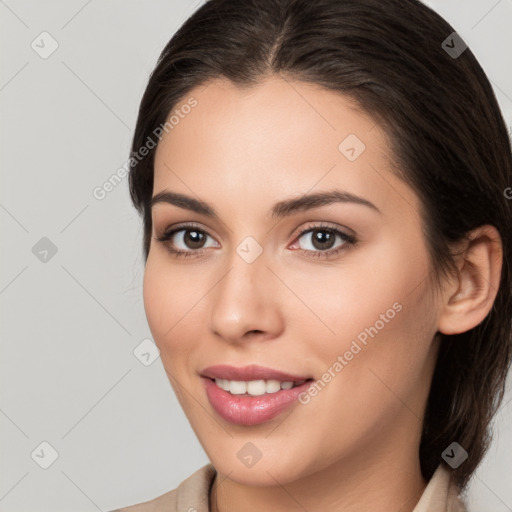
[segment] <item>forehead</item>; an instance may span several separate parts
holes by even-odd
[[[386,135],[372,117],[360,110],[351,98],[313,84],[272,77],[248,88],[241,88],[227,80],[214,80],[193,90],[174,107],[172,128],[163,137],[157,148],[155,163],[154,194],[166,188],[185,193],[221,195],[233,202],[245,191],[261,198],[277,201],[286,196],[301,194],[318,189],[341,187],[355,194],[366,196],[378,206],[397,198],[392,186],[405,188],[402,193],[410,196],[410,201],[416,202],[413,191],[390,172],[389,145]],[[240,207],[244,207],[244,199],[240,198]],[[385,183],[394,180],[391,187]],[[196,106],[184,108],[187,104]]]

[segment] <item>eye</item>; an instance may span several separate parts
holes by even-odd
[[[298,234],[292,248],[302,239],[307,243],[303,244],[299,243],[299,251],[308,257],[328,257],[333,256],[354,245],[357,241],[356,237],[329,225],[322,224],[318,225],[309,225]],[[166,231],[161,235],[154,238],[159,242],[163,243],[169,252],[176,257],[197,257],[202,255],[208,247],[220,247],[204,229],[202,229],[191,223],[177,226]],[[209,237],[214,242],[209,245],[206,244]],[[336,239],[339,243],[336,247]]]
[[[299,245],[300,251],[308,257],[328,257],[337,254],[355,244],[357,241],[355,237],[328,225],[313,225],[301,231],[297,237],[297,241],[304,239],[305,243]],[[336,239],[341,243],[336,246]],[[292,245],[297,245],[297,242]]]
[[[211,237],[206,231],[197,227],[193,224],[188,224],[175,227],[154,238],[164,244],[171,253],[176,256],[197,256],[202,254],[206,248],[219,246],[214,243],[211,246],[205,245],[206,240]]]

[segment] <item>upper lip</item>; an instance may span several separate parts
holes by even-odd
[[[268,380],[289,381],[295,382],[296,381],[307,380],[311,377],[292,374],[256,365],[250,365],[242,367],[236,367],[228,365],[216,365],[205,368],[200,375],[212,379],[223,379],[237,381]]]

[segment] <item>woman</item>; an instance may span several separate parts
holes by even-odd
[[[171,384],[210,462],[171,492],[123,511],[390,511],[413,512],[466,510],[462,494],[489,443],[489,424],[501,401],[511,357],[511,203],[505,192],[512,182],[512,159],[508,133],[491,86],[476,59],[450,25],[417,0],[209,0],[187,20],[164,49],[142,99],[132,147],[130,189],[133,202],[144,218],[144,303],[149,324]]]

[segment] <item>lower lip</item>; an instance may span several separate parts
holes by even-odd
[[[219,387],[215,382],[208,378],[203,378],[205,387],[208,398],[214,410],[225,420],[234,424],[246,426],[256,425],[273,419],[295,403],[302,392],[306,391],[312,382],[309,380],[298,386],[287,390],[283,390],[273,393],[256,396],[238,395],[233,395]]]

